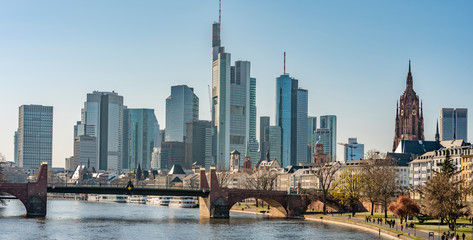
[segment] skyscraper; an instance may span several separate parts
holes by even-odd
[[[406,89],[401,97],[396,109],[395,130],[395,134],[393,146],[393,151],[394,153],[398,145],[401,140],[424,140],[424,126],[423,117],[422,102],[419,102],[419,98],[413,88],[413,80],[411,70],[411,63],[409,59],[409,69],[406,81]]]
[[[308,133],[307,131],[308,139],[308,162],[309,162],[313,161],[312,156],[315,152],[315,144],[317,140],[315,140],[315,136],[314,134],[317,128],[317,117],[313,116],[309,116],[308,119]]]
[[[212,137],[212,124],[210,121],[196,120],[195,121],[187,122],[186,132],[185,149],[185,163],[183,167],[190,168],[194,162],[203,167],[210,167],[214,161],[213,162],[212,155],[212,144],[213,146]]]
[[[277,159],[279,163],[281,160],[281,149],[282,151],[281,145],[282,141],[281,136],[281,127],[277,126],[267,126],[265,129],[265,141],[268,146],[269,152],[269,158],[271,158],[266,160],[272,160]],[[261,159],[266,159],[266,153],[264,158]]]
[[[15,131],[14,136],[14,161],[17,165],[18,163],[18,131],[19,130]]]
[[[322,145],[323,145],[323,154],[327,154],[328,157],[330,161],[335,161],[330,154],[330,153],[332,150],[332,137],[330,131],[330,129],[326,128],[318,128],[315,132],[316,145],[318,143]]]
[[[74,153],[73,160],[74,163],[72,167],[74,169],[79,165],[84,165],[88,167],[86,168],[92,167],[96,169],[98,168],[97,161],[97,138],[93,136],[83,135],[74,138]]]
[[[297,157],[296,161],[297,164],[302,163],[309,163],[310,161],[307,153],[308,141],[307,128],[308,130],[308,90],[299,88],[297,92],[297,123],[296,127],[297,137],[297,147],[296,149],[297,153]]]
[[[221,46],[220,31],[221,20],[219,16],[219,22],[214,23],[212,27],[212,106],[212,122],[215,129],[214,139],[216,160],[216,167],[219,169],[228,169],[230,161],[230,151],[236,150],[239,152],[245,152],[247,143],[249,143],[250,121],[251,87],[256,85],[251,83],[250,76],[250,62],[246,61],[239,61],[235,62],[235,66],[231,66],[231,54],[225,52],[224,47]],[[256,107],[254,109],[256,114]]]
[[[248,143],[249,145],[247,153],[250,157],[252,166],[255,166],[260,159],[260,155],[258,152],[259,145],[258,141],[256,137],[256,115],[257,111],[256,104],[256,78],[250,78],[249,104],[249,141]]]
[[[357,138],[348,138],[348,145],[347,143],[344,147],[344,161],[347,162],[353,160],[359,160],[363,159],[364,155],[364,144],[360,144],[357,142]]]
[[[265,159],[266,154],[269,148],[269,142],[266,141],[267,137],[265,137],[265,129],[270,126],[270,117],[268,116],[261,116],[260,119],[260,155],[261,153],[260,159]]]
[[[444,141],[447,140],[453,140],[460,139],[468,141],[467,136],[467,108],[441,108],[440,113],[440,140]]]
[[[18,143],[18,160],[19,166],[24,168],[26,170],[34,170],[39,168],[42,162],[47,162],[49,166],[52,166],[52,146],[53,124],[53,106],[31,105],[23,105],[19,107]]]
[[[165,141],[174,141],[183,142],[186,134],[186,122],[196,120],[198,120],[199,116],[199,99],[194,93],[194,89],[184,85],[171,86],[171,94],[166,100],[166,122]]]
[[[284,74],[276,78],[276,125],[281,127],[282,150],[281,151],[281,165],[284,167],[297,164],[297,106],[298,80],[290,77],[289,74]]]
[[[155,146],[155,141],[157,138],[156,133],[157,135],[156,127],[158,127],[157,121],[153,109],[126,109],[127,121],[127,149],[128,159],[126,166],[122,166],[123,168],[136,169],[140,165],[143,170],[147,170],[151,168],[151,160],[153,149]]]
[[[320,128],[323,129],[329,129],[330,139],[330,144],[329,142],[330,147],[328,152],[326,152],[330,157],[331,161],[336,161],[337,159],[336,155],[337,135],[337,119],[335,115],[326,115],[324,116],[320,116]],[[326,144],[327,143],[323,142],[324,146],[324,149],[326,149]]]
[[[185,163],[185,144],[182,142],[162,142],[161,147],[159,168],[163,170],[170,170],[171,168],[174,164],[178,164],[182,167]]]
[[[122,165],[126,158],[123,153],[124,129],[123,130],[124,120],[123,110],[127,107],[123,105],[123,97],[118,95],[116,92],[104,92],[94,91],[94,92],[87,94],[87,100],[84,104],[82,111],[81,123],[79,125],[84,125],[85,135],[92,136],[97,138],[96,143],[97,145],[96,152],[97,165],[99,170],[108,170],[121,169]],[[81,135],[80,127],[78,126],[78,135]]]

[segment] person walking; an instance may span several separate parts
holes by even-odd
[[[464,232],[462,235],[462,240],[466,240],[465,239],[466,236]]]

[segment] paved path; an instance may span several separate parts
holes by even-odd
[[[406,229],[404,224],[404,227],[402,231],[406,237],[410,234],[410,236],[417,236],[425,239],[429,239],[429,233],[423,230],[418,230],[414,228],[408,228]],[[347,219],[353,221],[368,223],[363,219],[355,218],[349,218],[349,216],[348,216],[333,214],[332,217],[343,219]],[[389,225],[384,223],[384,219],[383,218],[383,223],[379,224],[377,223],[376,218],[374,224],[371,218],[370,226],[371,225],[375,227],[378,226],[382,226],[390,229]],[[396,221],[396,226],[390,228],[400,231],[402,230],[398,221]],[[435,234],[435,238],[434,239],[438,238],[437,234]]]

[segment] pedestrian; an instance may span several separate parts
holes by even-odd
[[[462,235],[462,240],[466,240],[465,239],[466,236],[464,232]]]
[[[441,240],[446,240],[446,235],[444,231],[442,237],[441,235]]]
[[[456,239],[459,240],[460,240],[459,234],[457,232]]]
[[[403,225],[399,226],[401,227],[401,231],[403,231]]]

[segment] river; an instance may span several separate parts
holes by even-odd
[[[24,206],[17,200],[9,200],[6,206],[0,207],[0,239],[118,239],[289,239],[293,240],[298,239],[377,239],[377,235],[355,229],[340,226],[302,220],[280,219],[271,219],[258,215],[231,212],[231,219],[200,219],[198,209],[186,209],[149,205],[106,203],[53,199],[49,199],[48,204],[48,212],[46,218],[26,218]]]

